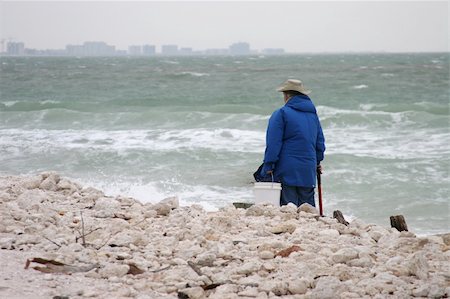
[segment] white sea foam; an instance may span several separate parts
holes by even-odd
[[[364,111],[368,111],[372,110],[375,106],[374,104],[360,104],[360,109]]]
[[[316,107],[319,115],[321,119],[325,119],[334,118],[338,116],[358,115],[361,116],[387,116],[391,120],[400,119],[398,118],[408,114],[411,111],[397,112],[389,112],[373,110],[371,109],[376,108],[384,107],[384,104],[360,104],[360,110],[355,110],[343,109],[326,106],[322,106],[320,105]]]
[[[199,77],[210,76],[210,74],[206,73],[201,73],[189,71],[184,71],[186,72],[182,72],[175,74],[178,75],[190,75],[195,77]]]
[[[45,101],[41,101],[40,104],[57,104],[61,103],[60,101],[50,100],[43,100]]]
[[[20,102],[18,101],[4,101],[6,102],[2,102],[6,107],[10,107]]]
[[[196,129],[174,130],[122,130],[116,131],[82,130],[77,131],[71,130],[21,130],[12,129],[8,130],[0,130],[2,137],[0,144],[11,147],[19,147],[32,148],[38,151],[61,148],[74,149],[95,149],[103,151],[117,150],[121,151],[134,150],[170,151],[204,149],[233,152],[260,152],[264,150],[265,143],[264,132],[256,131],[232,129]]]
[[[364,89],[368,88],[368,85],[362,84],[360,85],[355,85],[351,87],[354,89]]]
[[[327,154],[346,154],[361,157],[371,157],[379,159],[409,159],[438,158],[450,154],[450,150],[446,144],[450,144],[450,133],[437,133],[432,130],[425,130],[419,131],[415,130],[405,131],[407,130],[387,129],[369,130],[365,127],[336,128],[325,129],[325,135],[327,138]]]
[[[177,196],[180,201],[180,205],[185,206],[191,205],[195,203],[203,206],[208,211],[214,211],[221,207],[236,201],[244,201],[253,202],[252,186],[227,188],[221,186],[207,185],[191,185],[181,184],[177,182],[151,182],[142,184],[130,181],[112,182],[110,177],[107,181],[93,179],[87,180],[78,180],[82,185],[94,187],[104,191],[106,195],[113,196],[123,195],[132,197],[137,199],[144,203],[156,203],[168,197]]]

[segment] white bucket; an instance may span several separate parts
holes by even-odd
[[[279,207],[280,203],[281,183],[271,182],[258,182],[254,183],[254,190],[253,188],[255,199],[255,204],[262,203],[268,203],[274,205],[275,207]]]

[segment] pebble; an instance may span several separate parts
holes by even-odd
[[[274,253],[270,251],[266,250],[259,252],[259,257],[264,260],[271,259],[275,258],[274,257]]]
[[[358,252],[356,249],[352,248],[342,248],[332,255],[332,260],[336,263],[345,263],[349,261],[358,257]]]
[[[291,294],[305,294],[307,291],[309,287],[309,281],[303,278],[299,278],[301,279],[295,279],[288,282],[288,289]]]

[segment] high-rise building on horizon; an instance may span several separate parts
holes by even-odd
[[[229,51],[231,55],[248,55],[251,53],[250,50],[250,46],[248,43],[244,42],[237,42],[239,43],[235,43],[229,46]]]
[[[179,54],[182,55],[191,55],[193,54],[193,50],[192,48],[188,48],[184,47],[186,48],[180,48],[179,50]]]
[[[22,42],[8,42],[7,47],[7,54],[10,55],[24,55],[25,53],[25,44]]]
[[[143,55],[155,55],[156,53],[156,49],[155,45],[144,45],[142,49],[143,49]]]
[[[142,55],[142,47],[138,45],[133,45],[128,47],[128,54],[131,55],[135,56]]]
[[[163,45],[161,49],[162,49],[161,54],[166,55],[177,55],[178,53],[178,46],[176,45]]]
[[[83,45],[66,45],[66,51],[68,55],[83,56],[111,56],[116,54],[115,46],[108,45],[104,42],[92,42],[84,42]]]

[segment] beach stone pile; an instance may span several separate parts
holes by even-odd
[[[44,298],[206,298],[333,298],[444,298],[450,296],[450,235],[418,237],[412,233],[365,223],[357,218],[346,226],[329,217],[319,217],[316,210],[310,206],[296,207],[292,205],[277,207],[266,205],[254,205],[247,209],[237,209],[231,205],[214,212],[207,212],[199,205],[180,207],[176,197],[166,199],[156,204],[140,202],[132,198],[121,196],[111,197],[96,189],[83,186],[50,172],[28,177],[0,177],[0,253],[4,263],[9,253],[20,253],[21,260],[20,269],[8,269],[3,266],[0,276],[0,296],[18,291]],[[18,281],[14,273],[19,273],[24,281]],[[38,259],[49,261],[46,268]],[[38,284],[38,289],[26,289]]]

